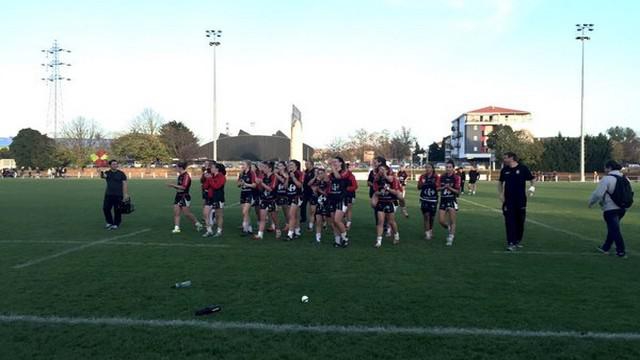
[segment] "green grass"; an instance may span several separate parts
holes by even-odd
[[[593,184],[541,184],[529,207],[528,218],[581,235],[589,240],[528,223],[522,254],[504,254],[504,223],[501,214],[461,200],[458,233],[453,248],[444,247],[444,232],[438,227],[435,240],[424,242],[415,190],[408,189],[411,219],[399,219],[402,244],[393,247],[387,239],[378,251],[371,246],[375,238],[372,215],[363,188],[358,195],[349,249],[333,249],[328,232],[321,246],[313,246],[311,233],[293,242],[276,241],[270,233],[259,243],[239,236],[239,207],[226,209],[226,233],[222,239],[203,239],[187,225],[179,235],[171,235],[171,193],[160,180],[131,181],[130,188],[138,209],[117,232],[105,232],[100,208],[104,184],[96,180],[1,180],[0,185],[0,314],[92,318],[176,319],[193,320],[193,310],[211,303],[222,305],[223,311],[200,321],[260,322],[278,324],[492,328],[543,331],[640,332],[640,258],[634,250],[639,246],[640,219],[634,209],[625,217],[623,228],[630,256],[626,259],[590,255],[605,233],[600,210],[585,208]],[[640,341],[557,338],[519,338],[492,336],[447,336],[281,332],[200,329],[191,327],[161,328],[0,322],[0,359],[104,359],[319,358],[548,359],[640,359]],[[59,241],[91,242],[148,228],[149,232],[90,247],[17,270],[13,266],[76,247],[83,243],[55,243]],[[481,183],[478,196],[462,198],[497,208],[494,184]],[[125,242],[207,244],[220,244],[228,247],[125,246]],[[169,285],[187,279],[194,281],[191,289],[171,290]],[[238,194],[235,188],[228,186],[227,204],[237,203]],[[311,297],[308,305],[298,302],[302,294]],[[201,204],[196,193],[193,209],[199,211]],[[562,254],[530,254],[526,252],[558,253]]]

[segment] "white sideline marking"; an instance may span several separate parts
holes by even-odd
[[[575,331],[550,331],[516,330],[493,328],[431,327],[370,326],[320,325],[278,324],[247,322],[206,321],[194,320],[164,320],[158,319],[148,320],[128,318],[92,318],[24,315],[0,315],[0,323],[13,323],[17,322],[52,325],[105,325],[127,327],[147,327],[174,328],[183,327],[198,328],[208,330],[250,330],[277,333],[297,332],[320,333],[365,334],[377,333],[382,334],[424,335],[441,336],[491,336],[521,338],[566,338],[612,340],[640,340],[640,333],[636,332],[615,333],[609,332]]]
[[[559,232],[579,238],[579,239],[591,241],[598,243],[601,243],[601,241],[597,239],[589,237],[567,230],[551,226],[533,219],[527,218],[526,217],[526,221],[533,224],[555,231]],[[462,198],[458,198],[461,200],[474,205],[491,210],[495,212],[502,213],[502,211],[498,209],[479,203],[469,200]]]
[[[67,254],[75,252],[97,245],[109,242],[110,241],[125,238],[131,237],[136,235],[150,231],[151,229],[147,228],[131,233],[112,237],[88,243],[75,247],[67,249],[57,253],[40,258],[29,261],[24,263],[13,266],[14,269],[19,269],[23,268],[40,263],[45,261],[63,256]]]
[[[141,242],[128,242],[110,241],[99,245],[126,245],[135,246],[168,247],[184,247],[207,248],[229,248],[231,245],[219,244],[177,243],[142,242]],[[63,240],[54,240],[50,241],[36,240],[0,240],[0,244],[22,244],[20,243],[29,244],[84,244],[87,243],[83,241]]]
[[[508,251],[492,251],[492,253],[497,254],[507,254],[512,255],[510,254],[518,255],[516,254],[529,255],[549,255],[554,256],[552,255],[563,256],[597,256],[606,257],[607,255],[600,253],[595,252],[591,253],[587,253],[583,252],[582,253],[568,252],[555,252],[533,251]]]

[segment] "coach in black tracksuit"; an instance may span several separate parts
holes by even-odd
[[[523,238],[526,215],[527,198],[526,181],[530,181],[530,187],[528,190],[531,195],[535,192],[535,178],[527,167],[519,163],[516,153],[508,152],[503,155],[504,165],[500,174],[498,189],[499,194],[502,205],[502,209],[505,220],[507,240],[507,250],[512,251],[516,250],[520,245]]]
[[[129,198],[128,191],[127,178],[123,171],[118,170],[118,164],[116,160],[110,160],[109,165],[110,169],[100,173],[101,178],[105,179],[107,184],[103,204],[103,211],[105,218],[106,224],[105,228],[108,230],[116,230],[120,225],[122,220],[120,205],[123,200]]]

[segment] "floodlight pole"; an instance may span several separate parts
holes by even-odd
[[[212,160],[217,161],[217,99],[216,64],[216,48],[222,43],[218,40],[221,36],[222,32],[221,30],[205,30],[206,37],[210,38],[209,46],[213,47],[213,136],[212,145],[213,149],[212,154]]]
[[[584,125],[584,80],[585,48],[584,46],[585,40],[590,40],[590,37],[585,35],[586,32],[590,32],[594,30],[594,24],[576,24],[576,29],[579,33],[575,40],[581,40],[581,99],[580,122],[580,176],[581,182],[585,182],[585,148]]]

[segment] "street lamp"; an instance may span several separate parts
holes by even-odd
[[[411,152],[410,156],[410,160],[409,164],[411,171],[411,180],[413,180],[414,179],[413,158],[416,148],[415,144],[414,144],[410,146],[410,152]]]
[[[580,141],[581,145],[580,152],[580,170],[581,182],[585,182],[585,148],[584,125],[584,58],[584,44],[585,40],[590,40],[590,37],[585,34],[594,30],[594,24],[576,24],[576,29],[578,32],[578,36],[576,36],[576,40],[581,40],[582,56],[581,79],[581,99],[580,122],[581,129],[580,130]]]
[[[206,36],[209,40],[209,46],[213,47],[213,139],[212,143],[213,151],[213,156],[212,160],[217,161],[217,119],[216,88],[216,48],[221,44],[220,40],[222,32],[221,30],[205,30]]]

